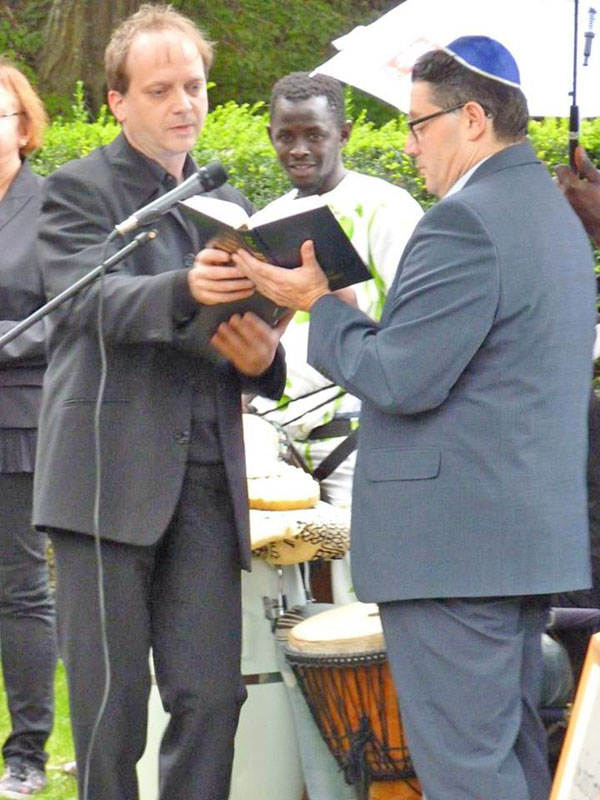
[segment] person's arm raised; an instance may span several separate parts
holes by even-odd
[[[561,165],[556,168],[556,173],[558,184],[566,198],[579,217],[587,232],[596,245],[600,245],[600,172],[592,163],[582,147],[577,147],[575,153],[575,162],[578,174],[574,173],[567,165]]]

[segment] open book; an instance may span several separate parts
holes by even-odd
[[[238,204],[209,197],[198,195],[180,203],[179,207],[195,224],[205,245],[232,253],[239,249],[246,249],[262,260],[284,267],[293,268],[301,264],[300,245],[309,238],[314,242],[317,260],[328,277],[330,288],[334,290],[370,279],[371,275],[331,210],[318,195],[291,201],[275,211],[278,215],[275,219],[269,208],[250,217]],[[252,311],[274,326],[286,311],[258,293],[247,299],[214,306],[205,306],[197,316],[208,338],[212,335],[220,323],[230,318],[233,314]]]

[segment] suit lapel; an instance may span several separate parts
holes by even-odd
[[[0,230],[4,228],[10,221],[33,197],[37,189],[38,180],[31,170],[28,164],[24,162],[9,188],[0,205]]]
[[[131,214],[135,211],[151,202],[161,195],[161,182],[164,178],[166,172],[157,164],[152,163],[128,143],[122,132],[106,149],[107,157],[116,168],[119,175],[122,193],[122,201],[127,214]],[[197,238],[194,231],[177,208],[173,208],[168,213],[172,215],[185,231],[187,235],[195,243]],[[196,168],[191,158],[189,160],[194,170]],[[190,168],[186,161],[186,174]]]

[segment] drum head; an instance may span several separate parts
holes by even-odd
[[[377,605],[357,602],[326,611],[309,618],[295,626],[290,632],[288,640],[288,650],[300,654],[320,656],[332,656],[348,654],[363,654],[381,652],[385,650],[385,645],[379,613]]]

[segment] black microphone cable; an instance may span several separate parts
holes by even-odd
[[[105,270],[104,265],[110,243],[119,235],[123,235],[140,226],[154,221],[168,210],[178,201],[193,194],[214,189],[223,184],[227,179],[227,174],[220,162],[214,162],[200,169],[174,190],[158,198],[115,227],[104,242],[101,258],[102,268],[98,274],[100,286],[98,294],[97,321],[97,336],[100,359],[100,375],[94,413],[94,452],[95,474],[93,517],[93,534],[96,560],[100,635],[105,678],[101,700],[91,733],[85,758],[83,784],[83,800],[88,800],[92,753],[98,730],[107,707],[111,685],[111,669],[104,587],[104,572],[101,548],[100,525],[100,514],[102,475],[101,440],[101,412],[108,371],[103,315],[104,307],[104,284]]]
[[[107,379],[108,369],[104,331],[104,282],[108,247],[118,234],[118,230],[113,230],[104,243],[101,256],[102,267],[97,276],[99,283],[97,315],[97,336],[100,359],[100,375],[94,410],[94,467],[95,471],[92,532],[94,541],[97,576],[97,590],[99,614],[99,626],[105,677],[101,700],[93,727],[84,762],[83,793],[83,800],[88,800],[92,753],[97,733],[107,706],[111,685],[111,669],[104,587],[104,569],[101,549],[100,518],[102,475],[101,440],[101,413]],[[149,231],[136,237],[138,245],[151,241],[157,236],[156,231]]]
[[[88,800],[92,752],[97,733],[107,706],[111,685],[111,668],[107,629],[104,584],[104,572],[101,548],[100,527],[100,508],[102,477],[101,438],[101,421],[100,417],[106,384],[108,369],[103,319],[104,303],[104,285],[105,269],[102,269],[98,278],[99,284],[97,315],[97,338],[101,365],[99,382],[94,411],[94,453],[95,475],[93,515],[93,533],[96,561],[100,637],[105,676],[102,696],[88,745],[84,766],[83,791],[83,800]],[[101,258],[101,264],[105,262],[109,245],[119,235],[114,229],[104,243]]]

